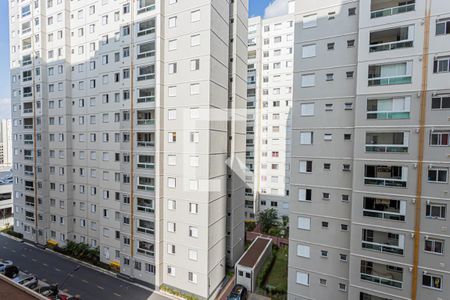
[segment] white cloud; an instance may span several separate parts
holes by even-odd
[[[0,119],[11,119],[11,100],[8,98],[0,98]]]
[[[265,11],[264,18],[270,18],[279,16],[284,15],[288,13],[288,4],[289,0],[274,0],[266,7]]]

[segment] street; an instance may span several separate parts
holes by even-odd
[[[131,300],[169,300],[167,298],[135,285],[87,267],[82,266],[73,275],[68,277],[63,286],[60,286],[62,290],[72,295],[79,295],[82,300],[118,300],[122,299]],[[41,280],[49,284],[61,284],[69,273],[73,271],[77,264],[65,258],[48,251],[30,246],[16,241],[0,235],[0,258],[11,260],[22,271],[36,275]]]

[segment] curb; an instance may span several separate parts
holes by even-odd
[[[0,232],[0,235],[5,237],[16,241],[19,242],[23,243],[23,240],[21,239],[10,235],[2,232]]]

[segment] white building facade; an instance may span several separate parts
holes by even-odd
[[[289,1],[289,13],[283,16],[265,19],[258,17],[249,19],[248,79],[247,102],[248,109],[247,134],[247,164],[246,217],[250,219],[255,217],[259,211],[271,208],[278,210],[279,216],[288,216],[289,206],[290,162],[291,122],[293,71],[294,22],[295,18],[294,11],[295,1]]]
[[[450,5],[447,1],[418,1],[374,0],[368,1],[331,0],[322,2],[296,1],[296,20],[291,178],[289,269],[288,299],[362,299],[366,300],[445,299],[450,291],[449,279],[450,271],[447,261],[450,239],[447,214],[450,162],[448,156],[448,106],[449,101]]]
[[[15,229],[24,234],[24,238],[44,244],[50,240],[64,246],[67,239],[100,248],[101,261],[120,266],[120,272],[156,287],[165,285],[203,299],[213,298],[225,276],[226,266],[232,266],[244,251],[245,131],[246,105],[247,1],[173,0],[111,1],[89,1],[48,0],[44,1],[10,1],[11,56],[14,174]]]
[[[5,167],[5,166],[9,166],[10,167],[12,163],[12,127],[11,120],[9,119],[2,119],[4,120],[0,120],[0,166]]]

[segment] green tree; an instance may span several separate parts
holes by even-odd
[[[258,217],[258,223],[261,227],[261,231],[266,234],[268,234],[271,229],[279,227],[278,214],[276,210],[272,208],[259,212]]]

